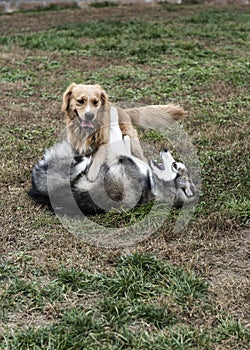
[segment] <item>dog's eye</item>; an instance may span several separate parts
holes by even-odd
[[[84,98],[80,98],[82,99],[78,99],[77,102],[79,104],[84,104],[85,101]]]
[[[94,100],[93,102],[94,106],[97,106],[99,102],[98,100]]]
[[[172,166],[177,170],[178,167],[176,162],[173,162]]]

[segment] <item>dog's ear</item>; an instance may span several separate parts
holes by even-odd
[[[101,95],[101,97],[102,105],[106,105],[108,102],[108,96],[104,90],[102,90]]]
[[[98,84],[96,84],[96,86],[99,90],[100,88],[101,95],[101,99],[102,105],[106,105],[108,102],[108,96],[104,89]]]
[[[77,84],[75,83],[71,83],[64,93],[63,96],[63,103],[61,108],[62,109],[60,110],[64,112],[68,110],[69,106],[70,97],[71,97],[73,89],[75,88]]]

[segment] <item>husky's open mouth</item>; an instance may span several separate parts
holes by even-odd
[[[157,168],[160,170],[164,171],[165,170],[165,166],[164,166],[163,162],[161,162],[157,160],[152,160],[152,164]]]
[[[157,168],[162,171],[166,170],[166,166],[166,163],[165,165],[163,161],[162,163],[162,159],[160,160],[155,160],[157,159],[153,160],[152,159],[152,164]],[[173,173],[177,173],[178,171],[178,166],[177,162],[173,161],[175,162],[171,163],[168,165],[167,166],[169,166],[169,167]]]

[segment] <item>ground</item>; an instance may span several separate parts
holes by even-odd
[[[223,7],[196,5],[112,6],[108,2],[105,6],[17,13],[1,15],[0,27],[1,63],[1,147],[2,151],[1,180],[1,290],[0,347],[4,349],[124,349],[247,349],[249,341],[249,207],[249,119],[249,7],[240,5]],[[117,249],[105,249],[90,245],[68,232],[54,214],[32,202],[27,194],[31,183],[31,172],[34,165],[42,156],[44,149],[56,142],[64,127],[64,118],[60,111],[63,92],[72,81],[101,84],[109,94],[111,100],[118,105],[127,106],[174,102],[183,106],[189,114],[183,125],[198,155],[202,181],[200,201],[190,222],[182,231],[174,233],[176,212],[149,238],[134,246]],[[106,226],[112,226],[114,222],[124,225],[140,216],[142,208],[132,213],[109,213],[94,219]],[[140,133],[141,141],[158,150],[166,146],[167,140],[156,130]]]

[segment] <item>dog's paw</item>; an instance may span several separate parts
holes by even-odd
[[[123,143],[126,151],[128,155],[131,155],[131,141],[129,136],[127,135],[126,134],[123,138]]]
[[[95,181],[97,178],[99,174],[100,168],[97,169],[97,167],[95,167],[95,164],[92,164],[89,169],[87,173],[87,177],[88,181],[92,182],[96,182]]]
[[[94,182],[96,179],[98,175],[98,174],[93,173],[95,172],[89,171],[87,174],[87,178],[90,182]]]
[[[191,183],[188,183],[185,188],[185,193],[187,197],[192,197],[196,194],[192,191],[191,184]]]

